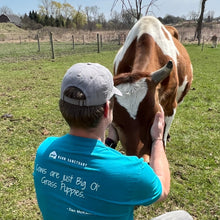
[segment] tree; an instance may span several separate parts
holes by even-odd
[[[194,11],[190,11],[189,14],[189,19],[195,21],[198,19],[199,15],[200,14]]]
[[[116,29],[120,29],[122,28],[122,24],[121,19],[122,21],[122,17],[121,13],[120,13],[116,11],[114,11],[111,15],[111,20],[109,20],[108,24],[110,28],[110,29],[114,29],[118,30]]]
[[[51,9],[51,15],[56,18],[59,18],[61,16],[61,12],[62,4],[58,2],[54,1],[51,1],[51,5],[50,3]]]
[[[87,17],[87,21],[88,29],[91,31],[96,27],[95,22],[96,19],[97,21],[98,13],[98,7],[96,6],[93,6],[89,7],[85,7],[85,12]]]
[[[55,26],[56,22],[55,24],[55,20],[53,16],[52,15],[49,17],[48,24],[51,26]]]
[[[46,15],[45,14],[44,20],[44,24],[45,26],[49,26],[50,24],[49,17]]]
[[[107,26],[107,21],[106,21],[104,13],[101,13],[98,17],[97,23],[98,22],[100,25],[101,23],[102,28],[106,28]]]
[[[81,9],[81,6],[79,6],[77,11],[76,11],[74,15],[73,20],[75,24],[77,29],[79,29],[83,27],[87,22],[86,15]]]
[[[74,17],[76,12],[73,6],[67,3],[63,3],[62,8],[62,10],[64,18],[67,18],[65,19],[69,18],[70,19]]]
[[[55,26],[58,27],[62,27],[62,25],[61,20],[57,17],[55,20]]]
[[[194,41],[197,37],[198,41],[198,45],[200,45],[201,41],[201,37],[202,25],[203,19],[205,8],[205,4],[207,0],[201,0],[201,10],[200,15],[197,22],[197,25],[194,37]]]
[[[33,20],[25,13],[25,14],[22,18],[22,28],[26,29],[30,29],[34,30],[39,29],[43,27],[41,24],[37,23]],[[29,14],[30,16],[30,13]]]
[[[42,5],[40,7],[41,11],[42,9],[43,14],[49,16],[50,14],[49,10],[50,10],[51,5],[51,1],[49,0],[42,0]]]
[[[167,24],[176,24],[180,22],[184,21],[184,19],[180,17],[176,17],[171,15],[169,15],[165,16],[162,20],[161,18],[162,23]]]
[[[73,26],[72,22],[70,18],[67,18],[66,20],[65,27],[68,28],[72,28]]]
[[[144,15],[146,15],[150,12],[150,8],[154,6],[156,6],[156,4],[155,4],[158,0],[124,0],[114,0],[113,5],[111,11],[113,11],[113,10],[118,3],[121,3],[122,11],[126,11],[130,13],[135,19],[139,20],[141,17],[144,10]]]
[[[131,14],[129,11],[122,11],[121,15],[122,19],[121,17],[123,24],[123,28],[126,29],[130,29],[135,23],[135,19]]]
[[[0,14],[13,14],[13,11],[9,8],[6,6],[2,6],[0,9]]]

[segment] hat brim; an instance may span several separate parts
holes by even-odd
[[[120,90],[115,87],[113,87],[113,92],[112,90],[113,95],[123,96]]]

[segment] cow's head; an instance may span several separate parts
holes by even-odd
[[[158,70],[152,73],[140,72],[125,73],[121,73],[115,76],[114,79],[115,86],[122,92],[123,96],[121,97],[117,97],[116,99],[114,111],[114,117],[113,121],[116,126],[119,136],[122,145],[126,148],[127,154],[135,154],[139,156],[146,154],[150,155],[150,151],[152,142],[151,138],[150,131],[156,112],[160,109],[159,106],[160,102],[159,97],[159,91],[160,83],[168,77],[172,69],[173,65],[172,61],[169,61],[165,66]]]

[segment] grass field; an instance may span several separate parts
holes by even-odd
[[[50,59],[41,59],[15,62],[5,59],[1,63],[2,54],[0,60],[0,135],[0,219],[4,220],[17,219],[41,219],[35,195],[32,175],[35,155],[38,145],[48,136],[60,136],[68,132],[68,128],[62,118],[58,108],[60,85],[63,75],[72,64],[79,62],[98,62],[112,70],[112,64],[116,51],[99,53],[79,54],[57,58],[52,63]],[[167,211],[182,209],[187,210],[197,220],[218,220],[220,216],[220,112],[220,48],[213,49],[206,45],[202,52],[200,47],[193,45],[187,45],[186,47],[190,54],[194,69],[194,78],[192,89],[178,109],[175,119],[170,132],[172,138],[167,147],[167,154],[170,165],[172,180],[170,194],[166,201],[147,207],[139,207],[135,212],[135,220],[149,219]]]

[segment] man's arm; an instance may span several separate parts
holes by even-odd
[[[150,161],[150,165],[153,169],[156,174],[159,178],[161,182],[162,186],[162,194],[159,200],[158,201],[164,200],[168,195],[170,188],[170,173],[168,161],[165,153],[165,149],[163,143],[164,122],[164,113],[162,107],[161,108],[161,112],[157,112],[155,116],[154,122],[151,128],[152,144],[151,154]]]
[[[115,149],[119,140],[119,138],[116,130],[112,124],[110,124],[108,128],[108,136],[105,140],[105,145],[110,147],[114,149]]]

